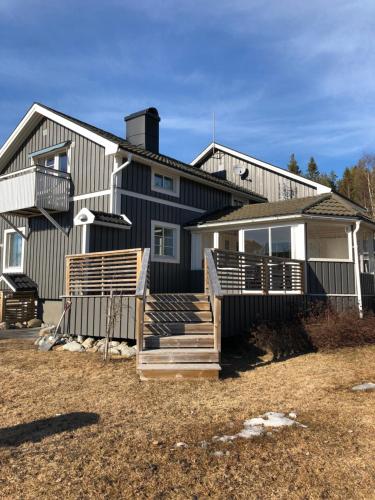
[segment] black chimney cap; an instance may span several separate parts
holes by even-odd
[[[158,111],[155,107],[151,107],[140,111],[133,113],[129,115],[124,118],[124,121],[127,121],[143,115],[150,115],[155,119],[160,122],[160,119]]]

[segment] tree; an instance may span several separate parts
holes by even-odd
[[[318,169],[318,167],[313,157],[311,157],[309,162],[308,164],[306,177],[311,180],[317,182],[319,182],[320,173]]]
[[[296,159],[294,153],[292,153],[287,167],[289,171],[297,175],[301,175],[301,171]]]
[[[328,174],[320,174],[318,180],[316,181],[322,184],[325,185],[335,191],[337,190],[337,175],[333,170]]]

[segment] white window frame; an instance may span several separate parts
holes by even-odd
[[[45,153],[47,154],[41,154],[40,156],[36,156],[32,158],[32,165],[38,165],[45,166],[45,168],[52,168],[58,172],[60,172],[59,165],[59,156],[65,153],[67,156],[67,168],[66,173],[70,175],[71,167],[71,146],[65,147],[61,149],[51,152],[51,154]],[[45,164],[47,159],[53,157],[54,157],[54,163],[53,167],[47,167]]]
[[[151,220],[151,261],[156,262],[172,263],[176,264],[180,263],[180,225],[169,223],[163,221]],[[155,227],[161,227],[174,230],[174,237],[173,239],[175,254],[173,257],[169,256],[161,256],[155,254]]]
[[[310,257],[308,248],[309,246],[308,242],[309,234],[309,229],[307,223],[306,233],[306,237],[307,243],[306,250],[307,262],[334,262],[353,263],[353,241],[352,237],[353,231],[352,226],[347,233],[348,254],[349,258],[348,259],[332,258],[320,258]],[[348,226],[346,226],[339,226],[344,228]]]
[[[297,258],[296,254],[298,253],[298,245],[296,241],[300,239],[300,235],[297,232],[297,228],[301,225],[297,224],[276,224],[274,225],[260,226],[243,228],[239,232],[239,252],[245,252],[245,231],[258,230],[268,230],[268,236],[269,250],[267,256],[271,256],[272,248],[272,242],[271,229],[286,227],[289,227],[291,230],[291,255],[290,259],[298,259],[304,260],[304,256],[302,259],[300,254]]]
[[[168,195],[176,197],[180,197],[180,178],[178,175],[172,174],[168,171],[161,169],[152,167],[151,172],[151,190],[157,192]],[[167,177],[173,180],[173,190],[166,189],[155,185],[155,176],[157,175]]]
[[[3,273],[23,273],[24,271],[25,244],[25,240],[23,237],[22,240],[21,261],[21,265],[16,267],[9,267],[7,264],[8,259],[7,250],[7,239],[9,234],[18,232],[13,229],[4,229],[3,250]],[[21,226],[18,230],[24,234],[25,234],[26,228]]]

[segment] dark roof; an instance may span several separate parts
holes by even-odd
[[[274,202],[245,205],[241,207],[225,207],[219,210],[205,214],[199,218],[192,221],[185,226],[190,226],[199,225],[211,222],[215,222],[219,223],[230,222],[267,217],[275,217],[279,216],[304,214],[322,216],[345,217],[351,217],[360,218],[372,223],[375,223],[367,214],[365,209],[360,209],[357,205],[334,193],[327,193],[325,194],[302,198],[297,198]]]
[[[5,279],[4,280],[7,285],[12,287],[16,292],[20,292],[35,291],[37,290],[37,284],[26,275],[24,274],[12,274],[4,273],[0,276]]]
[[[131,223],[124,219],[121,215],[104,212],[99,211],[95,211],[90,209],[90,211],[95,217],[95,222],[100,222],[113,224],[130,227]]]
[[[241,192],[251,197],[256,201],[266,201],[266,198],[254,192],[239,186],[229,181],[215,177],[215,176],[198,168],[162,154],[158,153],[154,153],[132,144],[125,139],[115,135],[109,132],[94,126],[39,103],[35,103],[40,106],[62,117],[67,119],[108,140],[115,143],[120,147],[129,153],[133,153],[147,159],[155,161],[179,171],[189,174],[213,183],[225,188]]]

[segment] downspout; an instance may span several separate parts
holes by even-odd
[[[356,221],[356,225],[353,234],[353,239],[354,261],[355,281],[356,283],[357,297],[359,314],[360,318],[363,318],[363,311],[362,300],[360,272],[359,262],[358,245],[357,234],[360,228],[361,221]]]
[[[130,165],[132,161],[132,155],[133,154],[129,153],[127,159],[127,161],[118,167],[114,169],[112,173],[111,174],[110,197],[110,202],[111,212],[116,214],[117,206],[115,194],[115,191],[117,187],[117,179],[116,177],[119,173]]]

